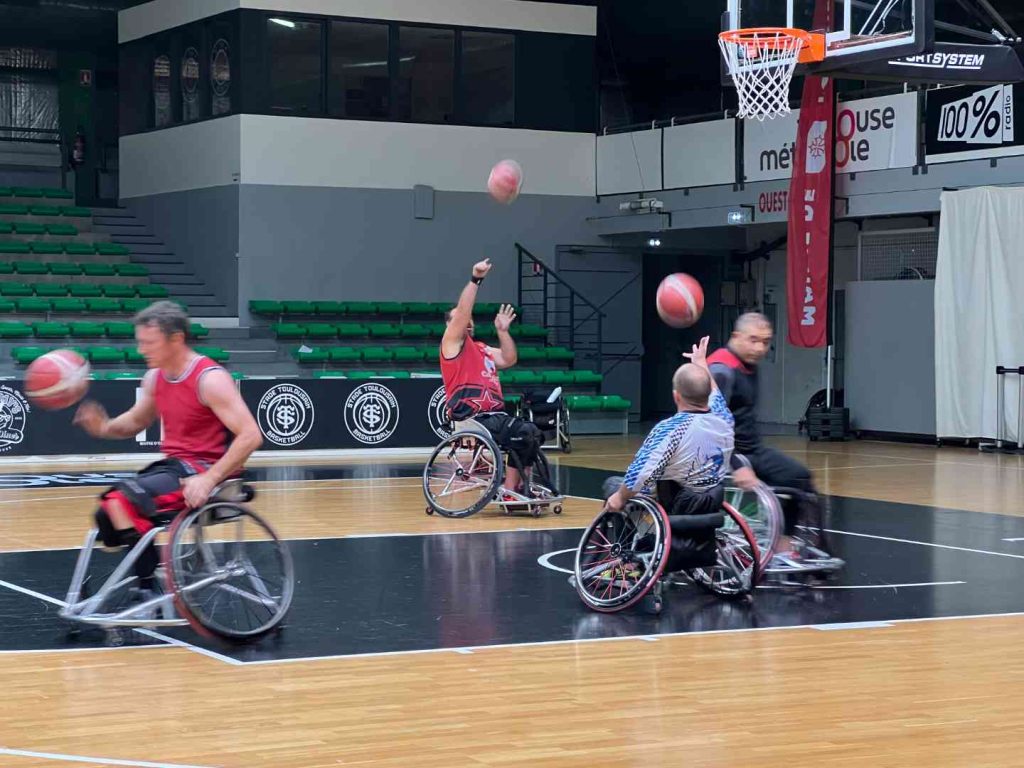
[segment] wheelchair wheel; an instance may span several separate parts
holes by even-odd
[[[743,517],[754,536],[760,553],[760,566],[762,571],[767,567],[776,549],[777,543],[783,527],[783,511],[779,500],[775,493],[766,485],[759,483],[753,491],[747,491],[737,488],[727,488],[726,493],[726,502]],[[735,524],[727,517],[726,525],[735,528]]]
[[[756,538],[746,519],[729,504],[723,504],[726,515],[725,525],[716,531],[717,561],[714,566],[692,569],[686,572],[692,581],[713,594],[723,597],[741,597],[753,591],[759,582],[763,573],[762,558]]]
[[[476,432],[457,432],[435,448],[423,472],[423,488],[425,497],[431,509],[445,517],[458,518],[470,516],[480,511],[495,498],[503,480],[504,464],[502,455],[493,439],[488,435]]]
[[[623,610],[643,599],[661,577],[669,557],[669,519],[663,508],[651,499],[640,496],[630,500],[621,512],[603,510],[586,530],[577,549],[574,572],[575,586],[580,597],[587,606],[596,611],[609,613]]]
[[[202,508],[179,515],[172,525],[164,555],[168,584],[175,597],[175,605],[180,615],[201,633],[235,641],[255,639],[271,631],[283,620],[292,601],[295,578],[290,552],[267,522],[246,507],[232,503],[214,503]]]
[[[844,561],[832,555],[827,532],[830,510],[828,504],[828,500],[814,494],[794,489],[780,487],[772,490],[779,499],[794,498],[800,506],[800,516],[796,531],[793,537],[795,547],[800,551],[803,569],[811,573],[833,573],[842,569],[845,565]]]

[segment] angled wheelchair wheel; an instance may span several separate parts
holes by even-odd
[[[760,554],[760,566],[762,571],[766,569],[777,547],[777,543],[783,528],[783,513],[780,501],[772,489],[760,482],[751,492],[738,488],[727,488],[726,493],[726,502],[742,516],[755,538]],[[735,524],[727,517],[726,526],[735,528]]]
[[[716,531],[717,561],[713,566],[691,569],[686,572],[692,581],[713,594],[723,597],[739,597],[749,594],[755,589],[763,573],[762,558],[755,535],[744,516],[727,503],[722,506],[726,514],[725,524]]]
[[[793,498],[800,506],[800,517],[793,539],[794,546],[800,553],[801,566],[797,572],[803,572],[826,575],[836,573],[844,568],[845,562],[831,553],[830,538],[828,534],[830,511],[828,499],[796,489],[778,487],[773,489],[773,493],[780,499]],[[787,572],[785,568],[777,568],[773,567],[773,572],[780,571]]]
[[[201,633],[235,641],[252,640],[270,632],[283,620],[291,604],[295,581],[293,563],[288,548],[264,519],[241,504],[216,502],[199,509],[179,515],[172,524],[168,544],[164,549],[167,580],[179,614]]]
[[[467,517],[478,512],[494,500],[503,481],[504,467],[502,455],[493,439],[488,435],[476,432],[457,432],[435,448],[423,472],[423,490],[429,509],[443,516],[453,518]]]
[[[669,558],[670,530],[668,517],[663,508],[651,499],[639,496],[630,500],[621,512],[602,511],[586,530],[577,549],[574,572],[574,581],[579,596],[588,607],[596,611],[609,613],[623,610],[641,601],[660,579]]]

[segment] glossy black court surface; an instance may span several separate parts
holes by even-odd
[[[831,501],[834,551],[848,562],[847,570],[823,588],[759,589],[750,602],[726,602],[692,587],[671,588],[660,618],[633,611],[603,616],[585,609],[566,579],[581,530],[531,530],[532,518],[522,518],[521,530],[490,533],[379,536],[290,541],[298,576],[294,603],[284,631],[251,646],[234,647],[203,641],[187,629],[175,630],[167,634],[243,662],[527,643],[807,625],[823,625],[1024,612],[1024,598],[1016,587],[1024,576],[1024,543],[1005,540],[1024,537],[1024,519],[837,497]],[[101,647],[111,642],[158,643],[162,640],[129,633],[88,632],[70,639],[54,604],[12,590],[17,586],[55,598],[63,598],[77,551],[0,553],[0,650]],[[573,495],[593,497],[607,471],[562,467],[559,480]],[[379,477],[416,476],[416,468],[370,464]],[[284,474],[327,473],[353,478],[342,468],[291,468]],[[409,515],[423,515],[419,502],[408,509]],[[577,516],[566,523],[584,525]]]

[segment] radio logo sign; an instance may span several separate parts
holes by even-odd
[[[941,109],[938,136],[939,142],[954,142],[975,145],[1000,145],[1014,140],[1014,95],[1012,86],[999,85],[973,93],[968,97],[943,105]]]
[[[289,447],[300,443],[309,435],[314,422],[315,412],[311,397],[301,388],[291,384],[280,384],[270,388],[262,397],[257,408],[257,420],[264,435],[268,440],[278,446]]]
[[[348,397],[344,406],[344,418],[346,427],[351,435],[358,441],[367,445],[379,445],[388,440],[394,433],[398,425],[400,413],[397,399],[390,389],[380,384],[370,382],[356,387]]]

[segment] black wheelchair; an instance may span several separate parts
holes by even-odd
[[[577,550],[572,583],[583,602],[591,609],[605,613],[620,612],[648,598],[644,607],[651,613],[660,613],[663,606],[663,590],[666,583],[683,577],[712,594],[727,598],[748,596],[757,586],[762,576],[764,558],[755,535],[745,518],[726,501],[718,513],[670,516],[656,499],[644,494],[632,498],[621,511],[603,510],[585,530]]]
[[[505,477],[506,462],[519,471],[521,478],[527,474],[516,454],[497,442],[488,430],[472,419],[459,423],[455,432],[435,448],[423,471],[423,488],[428,516],[435,513],[450,518],[470,517],[493,503],[506,514],[528,514],[538,518],[546,509],[561,515],[564,499],[554,481],[549,463],[542,450],[537,450],[537,457],[531,469],[529,487],[516,490],[501,487]]]
[[[71,621],[107,629],[190,625],[202,635],[232,641],[249,641],[267,634],[283,621],[292,601],[295,581],[293,562],[288,548],[268,523],[246,505],[256,496],[253,488],[234,479],[216,487],[206,505],[198,509],[165,514],[152,518],[156,526],[142,536],[94,591],[90,587],[96,575],[89,571],[99,532],[94,528],[86,535],[60,617]],[[162,565],[155,573],[164,583],[154,591],[142,590],[132,568],[146,549],[165,531],[168,539],[162,548]]]
[[[529,390],[523,394],[519,415],[540,428],[545,438],[544,448],[558,450],[567,454],[572,453],[572,444],[570,430],[569,412],[560,386],[550,390]]]

